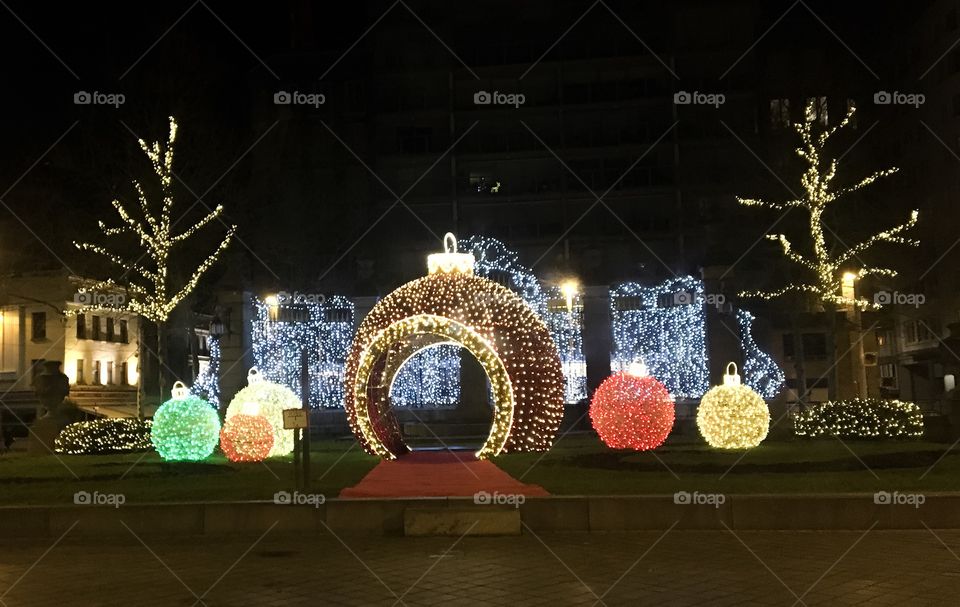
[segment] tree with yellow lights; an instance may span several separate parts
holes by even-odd
[[[141,138],[138,143],[150,162],[159,182],[161,201],[155,204],[150,201],[142,184],[136,180],[132,181],[139,203],[139,217],[132,213],[117,198],[111,202],[120,219],[119,226],[109,227],[101,220],[98,225],[105,236],[133,237],[139,244],[139,254],[135,258],[122,256],[101,245],[88,243],[73,243],[81,250],[99,254],[123,270],[119,280],[105,279],[86,288],[87,292],[120,291],[126,292],[126,298],[114,306],[98,304],[73,308],[67,313],[76,314],[99,310],[136,314],[156,325],[158,334],[157,353],[161,399],[164,388],[165,326],[173,310],[193,291],[204,274],[218,259],[231,242],[236,226],[230,225],[218,246],[196,268],[189,279],[178,287],[170,280],[171,254],[176,246],[183,243],[216,218],[222,220],[223,207],[218,205],[192,226],[178,233],[174,230],[178,221],[173,219],[172,212],[174,206],[173,181],[175,175],[173,171],[174,147],[178,127],[174,117],[169,117],[169,138],[164,146],[159,142],[147,143]]]
[[[917,223],[918,211],[914,209],[906,222],[878,233],[856,244],[838,252],[831,252],[826,235],[828,231],[841,244],[839,237],[825,222],[824,216],[830,205],[846,195],[862,189],[879,179],[897,172],[897,167],[874,172],[849,187],[836,188],[833,183],[840,159],[823,160],[825,148],[832,135],[849,124],[857,109],[853,105],[838,126],[820,131],[814,129],[815,117],[812,101],[805,109],[805,119],[794,127],[801,139],[801,146],[794,151],[808,166],[800,179],[804,196],[783,202],[770,202],[759,199],[737,197],[738,202],[746,206],[756,206],[785,211],[800,209],[807,214],[812,250],[802,253],[795,250],[785,234],[768,234],[767,238],[780,243],[784,257],[791,262],[797,264],[813,276],[812,281],[792,283],[774,291],[743,292],[740,296],[772,299],[791,292],[811,294],[828,306],[852,306],[862,309],[877,307],[864,298],[850,298],[843,294],[842,285],[844,268],[855,264],[862,266],[854,272],[856,278],[871,276],[895,277],[897,273],[891,268],[867,266],[860,262],[860,255],[881,242],[917,246],[919,241],[902,236]]]
[[[746,206],[758,206],[780,211],[801,210],[806,214],[811,243],[810,250],[799,252],[784,234],[768,234],[767,238],[779,243],[784,257],[799,268],[801,274],[811,276],[810,280],[790,283],[774,291],[741,292],[739,296],[772,299],[793,293],[814,304],[816,308],[834,312],[839,308],[858,310],[879,307],[874,303],[843,290],[845,278],[854,280],[870,276],[894,277],[898,273],[890,268],[869,266],[862,262],[861,254],[883,242],[913,246],[920,243],[903,235],[917,224],[918,210],[913,210],[906,222],[879,232],[852,246],[847,245],[825,221],[826,211],[838,200],[896,172],[898,168],[890,168],[874,172],[847,187],[836,187],[834,183],[840,159],[829,157],[824,153],[829,140],[838,131],[850,124],[856,110],[852,105],[841,122],[832,128],[815,130],[816,114],[812,101],[807,103],[803,122],[794,125],[802,144],[794,150],[807,166],[801,177],[802,196],[783,202],[769,202],[762,199],[737,197],[738,202]],[[796,317],[794,314],[794,358],[797,375],[799,401],[803,402],[806,392],[806,376],[803,366],[803,343]],[[827,245],[827,232],[835,243],[833,247]],[[837,315],[832,315],[835,324]]]

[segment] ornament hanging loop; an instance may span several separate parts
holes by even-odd
[[[741,380],[737,366],[734,362],[729,362],[726,367],[725,374],[723,378],[723,385],[730,386],[741,385]]]
[[[251,367],[247,375],[247,379],[248,385],[263,381],[263,377],[260,371],[255,367]]]
[[[178,400],[186,399],[189,395],[189,390],[183,382],[178,380],[173,385],[171,391],[171,395],[173,399]]]
[[[444,253],[457,253],[458,249],[457,239],[453,233],[447,232],[444,236],[443,240],[444,248]]]

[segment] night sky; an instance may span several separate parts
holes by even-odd
[[[392,49],[371,47],[372,35],[336,61],[392,3],[275,2],[259,4],[212,2],[42,4],[16,1],[0,12],[0,43],[4,46],[6,85],[0,189],[4,204],[17,215],[0,218],[0,267],[8,271],[58,267],[57,256],[78,272],[100,273],[104,269],[72,249],[71,240],[97,238],[96,220],[112,220],[111,197],[130,199],[130,177],[150,178],[133,134],[152,140],[164,138],[167,115],[174,114],[181,124],[176,171],[184,181],[180,209],[196,200],[187,187],[209,204],[224,203],[244,245],[234,247],[218,277],[234,284],[300,284],[319,277],[303,269],[334,261],[364,229],[366,218],[355,213],[354,203],[323,195],[328,185],[313,171],[312,147],[334,145],[332,138],[281,126],[272,132],[262,110],[276,89],[321,87],[320,75],[333,82],[349,79],[359,70],[376,70]],[[513,11],[508,3],[473,3],[468,11],[447,2],[414,2],[409,5],[469,65],[483,54],[484,40],[512,35],[546,41],[544,51],[590,4],[583,2],[553,2],[550,16],[539,22],[536,10]],[[873,66],[886,66],[884,33],[907,9],[904,3],[812,2],[818,16]],[[791,2],[757,2],[756,38],[776,21],[775,29],[751,53],[810,45],[848,61],[852,60],[834,36],[800,5],[776,23]],[[609,3],[656,47],[661,11],[655,3]],[[597,9],[577,26],[587,32],[608,32],[635,44],[607,12]],[[120,93],[127,99],[120,108],[73,104],[76,91]],[[414,16],[397,5],[380,25],[417,26]],[[436,54],[452,66],[457,63],[437,41]],[[560,53],[576,40],[573,34],[550,53]],[[430,227],[440,235],[451,227],[440,221]],[[182,224],[203,216],[199,204]],[[433,237],[424,230],[416,238],[428,243]],[[369,240],[357,252],[380,245]],[[340,162],[354,161],[339,149]],[[262,137],[252,154],[243,153]],[[435,40],[424,27],[424,40]],[[354,268],[347,258],[343,272]]]

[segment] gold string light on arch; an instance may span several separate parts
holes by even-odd
[[[403,285],[376,304],[358,328],[345,368],[346,410],[354,433],[369,453],[390,459],[407,451],[398,423],[390,408],[389,387],[399,368],[389,365],[391,353],[410,352],[440,340],[457,343],[465,348],[478,359],[490,379],[494,402],[494,418],[489,437],[476,455],[482,459],[504,452],[549,450],[562,419],[564,380],[556,347],[545,325],[524,301],[508,289],[491,280],[473,275],[473,255],[457,252],[453,234],[445,236],[446,251],[428,257],[429,275]]]

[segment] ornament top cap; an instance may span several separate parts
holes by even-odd
[[[449,232],[445,234],[443,241],[444,245],[444,252],[431,254],[427,256],[428,274],[440,273],[447,274],[463,274],[472,275],[474,270],[475,258],[472,253],[461,253],[457,252],[457,240],[453,233]]]
[[[638,377],[645,377],[649,375],[648,367],[646,365],[642,360],[638,362],[633,362],[628,366],[628,370],[627,372],[631,375]]]
[[[174,383],[171,391],[171,395],[173,399],[178,400],[183,400],[189,396],[189,390],[182,381],[179,380]]]
[[[263,376],[256,367],[251,367],[248,372],[247,379],[248,385],[263,381]]]
[[[723,385],[728,386],[734,386],[742,384],[740,376],[737,372],[738,371],[737,366],[733,361],[727,364],[725,375],[723,377]]]

